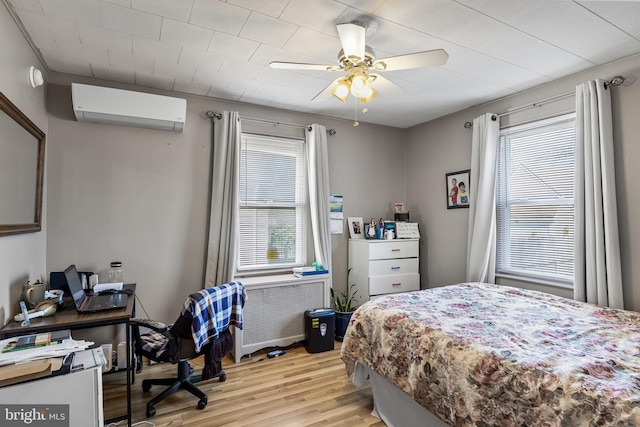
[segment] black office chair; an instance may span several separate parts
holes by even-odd
[[[157,362],[168,362],[177,365],[177,377],[170,378],[146,379],[142,381],[142,390],[148,392],[154,384],[169,386],[147,403],[146,412],[147,418],[156,414],[155,405],[180,389],[184,389],[199,398],[197,409],[204,409],[208,401],[207,395],[194,384],[217,377],[221,383],[226,380],[226,375],[222,368],[222,358],[233,349],[233,339],[229,330],[230,324],[242,330],[242,316],[241,311],[246,295],[241,284],[236,282],[231,283],[208,289],[190,295],[185,302],[181,314],[173,325],[168,326],[160,322],[146,319],[131,319],[136,356],[139,360],[143,356]],[[217,337],[213,339],[202,334],[196,334],[201,345],[198,352],[193,330],[202,331],[202,319],[212,319]],[[191,375],[194,371],[188,361],[203,354],[205,355],[205,365],[201,375]],[[221,310],[225,314],[216,316]]]

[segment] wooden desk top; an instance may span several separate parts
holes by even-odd
[[[102,311],[101,312],[81,314],[77,312],[72,301],[65,301],[64,308],[60,309],[52,316],[31,319],[31,325],[23,328],[20,323],[12,319],[0,330],[0,339],[8,338],[13,336],[30,334],[40,332],[64,329],[80,329],[113,324],[124,323],[133,316],[135,301],[135,284],[128,284],[124,287],[133,291],[134,293],[128,297],[128,302],[126,308]]]

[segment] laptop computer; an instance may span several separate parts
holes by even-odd
[[[121,293],[101,295],[87,295],[84,291],[80,278],[75,265],[70,265],[64,272],[76,309],[80,313],[90,313],[107,310],[117,309],[126,307],[128,300],[128,295],[125,293]]]

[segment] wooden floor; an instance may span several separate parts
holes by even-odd
[[[344,364],[339,356],[341,342],[336,342],[334,351],[310,354],[302,347],[288,349],[285,355],[271,359],[267,358],[265,352],[254,353],[252,358],[235,364],[231,358],[226,358],[222,364],[228,379],[221,383],[216,379],[198,384],[200,388],[208,394],[208,406],[201,411],[196,408],[199,399],[182,389],[156,406],[157,414],[147,420],[145,413],[147,401],[161,391],[162,387],[158,386],[145,393],[141,388],[141,380],[147,377],[175,377],[176,365],[167,364],[144,366],[143,372],[136,376],[132,389],[132,411],[133,423],[146,420],[154,423],[156,427],[171,426],[208,427],[212,426],[247,427],[289,426],[340,427],[376,426],[384,427],[384,423],[371,415],[373,401],[369,382],[361,389],[354,388],[346,374]],[[103,376],[105,419],[126,412],[126,400],[125,377],[123,373]],[[202,369],[203,358],[192,360],[192,365],[198,373]]]

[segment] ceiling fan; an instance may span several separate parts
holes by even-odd
[[[338,78],[312,99],[316,100],[326,93],[329,93],[346,103],[349,94],[359,100],[362,105],[377,97],[377,93],[373,86],[400,89],[397,85],[379,74],[379,72],[438,66],[445,64],[449,55],[442,49],[426,51],[380,59],[376,59],[373,50],[365,44],[366,26],[356,21],[348,23],[338,24],[337,28],[342,47],[338,54],[338,65],[329,65],[274,61],[270,63],[271,68],[322,71],[342,71],[347,74]]]

